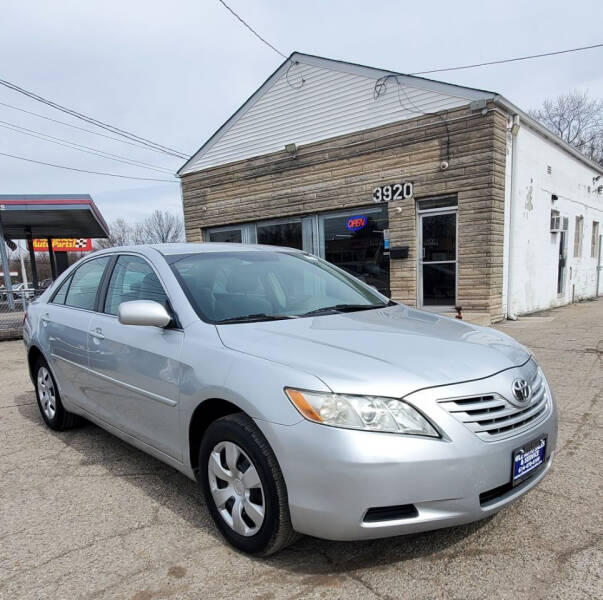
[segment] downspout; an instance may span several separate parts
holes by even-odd
[[[514,243],[513,236],[513,222],[514,208],[517,203],[518,192],[517,187],[517,137],[520,127],[520,120],[519,115],[515,114],[511,118],[511,161],[511,170],[510,183],[511,191],[509,203],[509,238],[507,276],[507,319],[513,320],[517,320],[517,316],[512,309],[512,303],[513,295],[512,284],[513,280],[512,273]]]

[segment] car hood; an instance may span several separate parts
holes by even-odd
[[[400,397],[419,389],[484,378],[504,370],[524,364],[530,357],[529,350],[501,332],[404,306],[398,305],[381,309],[285,320],[217,326],[222,342],[229,348],[308,372],[320,378],[333,392],[380,395]]]

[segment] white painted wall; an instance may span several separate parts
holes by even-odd
[[[603,195],[595,193],[594,189],[603,183],[603,177],[593,185],[593,180],[599,173],[532,129],[524,121],[515,139],[516,164],[513,176],[515,184],[505,234],[510,246],[505,285],[509,295],[508,314],[512,316],[533,312],[603,293],[603,281],[596,291],[597,257],[591,258],[591,241],[593,221],[598,221],[600,233],[603,228]],[[568,217],[566,277],[564,293],[557,295],[557,277],[560,233],[550,233],[550,214],[552,208],[560,211],[562,217]],[[575,218],[580,215],[584,217],[582,255],[574,258]],[[550,201],[553,194],[559,196],[556,202]],[[546,173],[550,164],[553,173]],[[506,159],[512,159],[509,151]]]

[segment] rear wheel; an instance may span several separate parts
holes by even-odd
[[[36,393],[38,405],[43,419],[50,428],[56,430],[62,430],[71,428],[80,423],[81,419],[76,415],[65,410],[63,406],[57,386],[53,376],[45,360],[41,357],[36,361],[35,371]]]
[[[248,553],[265,556],[275,553],[296,540],[298,536],[291,526],[286,487],[275,456],[263,435],[249,417],[240,412],[220,418],[210,425],[203,438],[200,450],[200,476],[202,488],[211,514],[219,530],[233,546]]]

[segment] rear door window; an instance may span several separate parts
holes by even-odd
[[[138,300],[152,300],[166,306],[167,297],[162,285],[154,271],[147,261],[140,257],[131,255],[122,255],[117,259],[108,287],[105,303],[104,312],[117,316],[119,305],[123,302]]]
[[[105,269],[111,257],[106,256],[88,261],[78,268],[72,277],[71,284],[69,287],[64,304],[67,306],[89,310],[94,310],[98,291]]]

